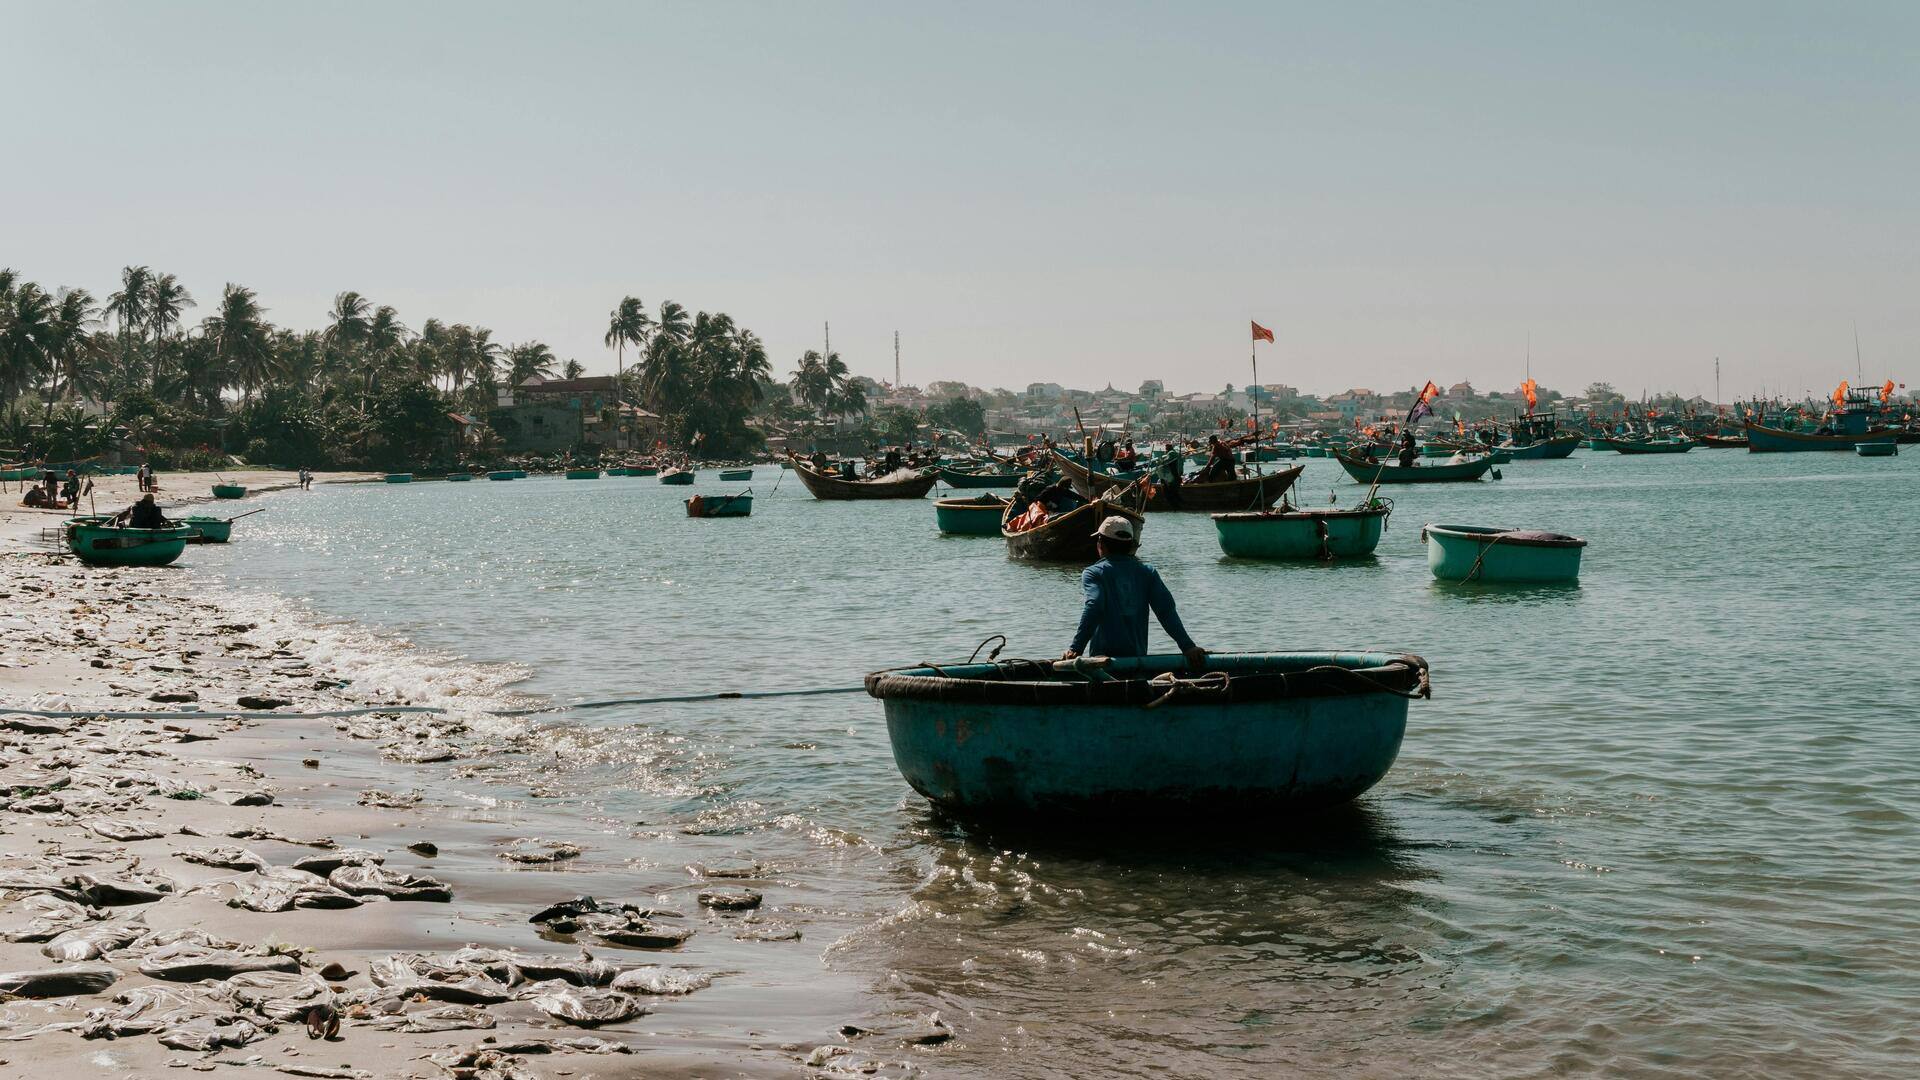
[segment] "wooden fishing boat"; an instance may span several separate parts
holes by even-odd
[[[96,518],[71,520],[64,531],[67,549],[85,564],[108,566],[158,566],[170,564],[179,558],[194,530],[184,523],[161,529],[141,529],[114,527]]]
[[[687,516],[697,518],[750,517],[753,501],[753,494],[749,490],[733,494],[709,495],[696,495],[685,501]]]
[[[1669,454],[1686,453],[1699,444],[1696,440],[1684,437],[1671,439],[1628,439],[1610,438],[1606,440],[1611,450],[1628,455]]]
[[[647,465],[627,467],[624,475],[631,477],[643,477],[656,476],[659,470],[657,466]]]
[[[410,473],[391,473],[384,476],[384,482],[388,484],[407,484],[413,482],[414,476]]]
[[[1498,445],[1497,451],[1504,453],[1512,460],[1542,460],[1567,458],[1580,444],[1580,437],[1573,434],[1563,434],[1547,439],[1522,445],[1507,443]]]
[[[1746,448],[1749,444],[1749,439],[1745,436],[1726,436],[1703,433],[1697,437],[1703,446],[1710,448]]]
[[[1099,559],[1094,534],[1100,524],[1109,516],[1122,516],[1133,522],[1137,538],[1144,525],[1138,488],[1117,493],[1116,499],[1096,499],[1065,513],[1050,516],[1038,526],[1017,533],[1009,528],[1011,520],[1026,509],[1009,504],[1003,512],[1001,530],[1010,557],[1023,560],[1068,562],[1091,564]]]
[[[697,474],[691,470],[679,468],[670,468],[658,474],[659,483],[663,485],[684,486],[690,486],[694,481]]]
[[[1898,444],[1894,441],[1879,441],[1871,442],[1863,441],[1856,444],[1854,448],[1857,455],[1864,457],[1879,457],[1896,456],[1898,452]]]
[[[1021,475],[1018,471],[972,471],[943,467],[939,471],[940,480],[950,487],[958,489],[1011,488],[1017,485]]]
[[[1864,443],[1897,442],[1898,430],[1888,428],[1864,430],[1858,434],[1837,433],[1823,434],[1767,427],[1748,421],[1744,426],[1748,439],[1748,450],[1754,452],[1845,451]]]
[[[743,469],[735,469],[723,470],[718,473],[718,479],[722,481],[750,481],[753,477],[753,471],[750,467]]]
[[[805,460],[796,456],[791,458],[794,472],[816,499],[835,501],[885,499],[923,499],[940,477],[936,469],[927,469],[896,479],[866,479],[850,480],[821,473]]]
[[[1457,482],[1477,481],[1493,468],[1494,463],[1488,455],[1477,455],[1464,461],[1425,465],[1402,466],[1384,461],[1371,462],[1341,453],[1336,456],[1343,469],[1357,482],[1369,484],[1377,482],[1383,484]]]
[[[189,528],[190,534],[187,538],[187,543],[214,543],[223,544],[229,542],[232,528],[232,519],[204,516],[189,516],[177,520]]]
[[[444,478],[449,482],[471,482],[474,478],[471,473],[463,472],[451,472]]]
[[[243,498],[247,493],[247,488],[239,485],[225,484],[215,484],[210,488],[215,499],[230,500]]]
[[[1583,444],[1586,449],[1597,451],[1606,451],[1611,452],[1612,448],[1607,438],[1603,437],[1594,437],[1586,440]]]
[[[510,481],[518,478],[517,473],[513,470],[501,470],[487,473],[488,480],[493,481]]]
[[[1402,653],[1211,654],[1202,673],[1176,655],[1052,662],[1010,661],[902,668],[869,674],[867,692],[883,702],[896,765],[912,789],[954,816],[1044,829],[1054,825],[1095,828],[1113,820],[1228,813],[1286,814],[1346,803],[1368,790],[1390,770],[1403,741],[1410,698],[1430,696],[1426,661]]]
[[[1371,555],[1376,549],[1392,507],[1390,500],[1374,499],[1373,505],[1346,509],[1328,508],[1300,509],[1286,506],[1263,512],[1212,515],[1222,551],[1229,556],[1258,559],[1331,559]]]
[[[943,499],[935,502],[936,522],[940,532],[952,535],[999,536],[1008,500],[990,493],[971,497]]]
[[[1266,474],[1208,483],[1184,482],[1178,485],[1158,479],[1163,474],[1155,472],[1145,507],[1148,512],[1185,511],[1215,513],[1245,512],[1268,509],[1286,493],[1304,470],[1304,466],[1290,466]],[[1105,498],[1128,485],[1127,481],[1091,470],[1073,458],[1055,451],[1054,458],[1059,468],[1084,498]]]
[[[565,471],[564,478],[570,480],[598,480],[602,474],[598,468],[591,469],[570,469]]]
[[[1421,534],[1433,576],[1442,580],[1465,582],[1550,584],[1577,581],[1585,540],[1548,532],[1495,527],[1452,525],[1426,525]]]

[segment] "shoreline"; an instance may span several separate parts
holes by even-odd
[[[27,1042],[0,1050],[0,1072],[31,1059],[33,1076],[154,1075],[169,1064],[248,1064],[315,1077],[441,1076],[482,1063],[475,1077],[901,1075],[952,1034],[934,1017],[848,1015],[860,980],[831,971],[822,956],[845,926],[827,925],[823,939],[781,867],[688,861],[673,841],[538,789],[536,725],[507,726],[486,710],[523,701],[509,689],[517,675],[421,654],[388,640],[386,661],[454,675],[439,686],[372,677],[346,664],[318,621],[291,607],[195,593],[191,577],[165,568],[99,570],[30,547],[39,521],[8,513],[0,534],[0,801],[0,971],[113,970],[113,982],[99,991],[0,1005],[0,1039]],[[292,970],[208,985],[152,978],[168,932],[188,927],[216,938],[212,971],[272,965]],[[261,991],[233,990],[250,978],[330,1004],[340,1018],[340,1041],[310,1041],[303,1023],[262,1012]],[[271,902],[273,874],[321,904],[350,903],[338,886],[395,893],[450,890],[445,903],[359,895],[360,905],[252,912],[234,904]],[[109,945],[103,956],[70,964],[49,958],[28,926],[38,911]],[[584,894],[644,912],[584,920],[569,933],[528,923],[540,909]],[[57,903],[76,874],[128,882],[145,902],[78,909]],[[371,851],[382,869],[307,879],[284,868],[325,852]],[[822,989],[811,1009],[794,1009],[794,984],[809,972]],[[215,861],[266,863],[266,872],[187,861],[181,854],[219,848]],[[118,1023],[128,1033],[112,1042],[81,1037],[91,1011],[95,1034]],[[593,1012],[631,1018],[589,1027],[558,1017]],[[101,719],[101,712],[170,712],[164,720]],[[447,708],[443,713],[380,713],[380,707],[423,704]],[[757,1024],[754,1005],[779,997],[778,1018]],[[77,714],[68,720],[10,713],[8,707]],[[364,714],[322,720],[303,713],[366,709]],[[110,1019],[147,1002],[147,1018]],[[161,1044],[188,1045],[239,1041],[200,1052]],[[155,1028],[152,1007],[180,1012]]]

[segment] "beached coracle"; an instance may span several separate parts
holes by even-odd
[[[751,514],[753,499],[751,489],[736,494],[696,495],[685,501],[687,516],[697,518],[745,517]]]
[[[232,519],[204,516],[192,516],[177,519],[191,530],[187,543],[227,543],[230,539],[232,527]]]
[[[1401,466],[1383,461],[1369,461],[1339,452],[1336,456],[1343,469],[1357,482],[1371,484],[1376,482],[1384,484],[1452,482],[1478,481],[1492,469],[1494,462],[1488,455],[1478,455],[1463,461],[1411,466]]]
[[[247,488],[243,486],[222,483],[213,485],[211,489],[213,495],[216,499],[231,500],[243,498],[247,493]]]
[[[384,482],[388,484],[407,484],[412,482],[414,478],[413,474],[409,473],[391,473],[384,476]]]
[[[1378,544],[1392,505],[1389,500],[1375,499],[1373,505],[1361,507],[1300,509],[1285,507],[1263,512],[1212,515],[1221,548],[1229,556],[1258,559],[1331,559],[1372,555]]]
[[[1428,696],[1427,664],[1417,656],[1380,653],[1294,653],[1209,655],[1205,672],[1190,670],[1180,656],[1050,662],[1008,661],[894,669],[867,676],[867,692],[883,701],[896,765],[913,789],[956,816],[1044,827],[1054,823],[1088,826],[1109,820],[1216,812],[1281,814],[1348,802],[1371,787],[1391,768],[1404,736],[1409,698]]]
[[[1427,549],[1429,568],[1436,579],[1464,582],[1547,584],[1570,583],[1578,579],[1585,540],[1556,533],[1498,527],[1429,524],[1422,529],[1422,540]]]
[[[160,529],[141,529],[114,527],[106,524],[100,519],[75,519],[66,524],[65,543],[70,552],[89,565],[120,566],[157,566],[170,564],[179,558],[194,530],[184,523]]]
[[[938,470],[928,469],[905,475],[853,480],[823,474],[797,455],[790,455],[793,471],[816,499],[827,500],[923,499],[938,479]]]
[[[1291,466],[1261,475],[1242,477],[1227,481],[1171,483],[1159,479],[1162,473],[1155,469],[1145,508],[1149,512],[1185,511],[1215,513],[1246,512],[1270,508],[1288,491],[1303,471],[1304,466]],[[1107,498],[1131,482],[1112,475],[1094,471],[1067,455],[1054,451],[1056,465],[1082,496],[1089,498]]]
[[[940,532],[953,535],[993,536],[999,535],[1008,500],[991,494],[984,494],[971,497],[943,499],[935,502],[936,521]]]

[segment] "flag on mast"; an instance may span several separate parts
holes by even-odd
[[[1440,390],[1433,381],[1428,381],[1412,406],[1405,422],[1407,426],[1411,426],[1423,417],[1432,414],[1431,402],[1439,396]]]
[[[1252,340],[1257,341],[1263,340],[1269,343],[1273,343],[1275,339],[1273,332],[1269,329],[1262,326],[1256,322],[1251,322],[1252,334]]]

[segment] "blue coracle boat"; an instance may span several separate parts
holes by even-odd
[[[1179,655],[1053,662],[1014,661],[900,668],[867,676],[867,692],[883,701],[896,764],[909,785],[938,806],[960,818],[1039,824],[1059,819],[1180,816],[1224,810],[1293,812],[1344,803],[1366,791],[1389,771],[1403,740],[1409,699],[1429,696],[1427,662],[1412,654],[1328,653],[1212,654],[1204,672],[1191,671]]]
[[[1550,532],[1483,526],[1431,524],[1422,528],[1422,542],[1426,545],[1430,570],[1436,579],[1465,582],[1548,584],[1572,583],[1578,579],[1585,539]]]

